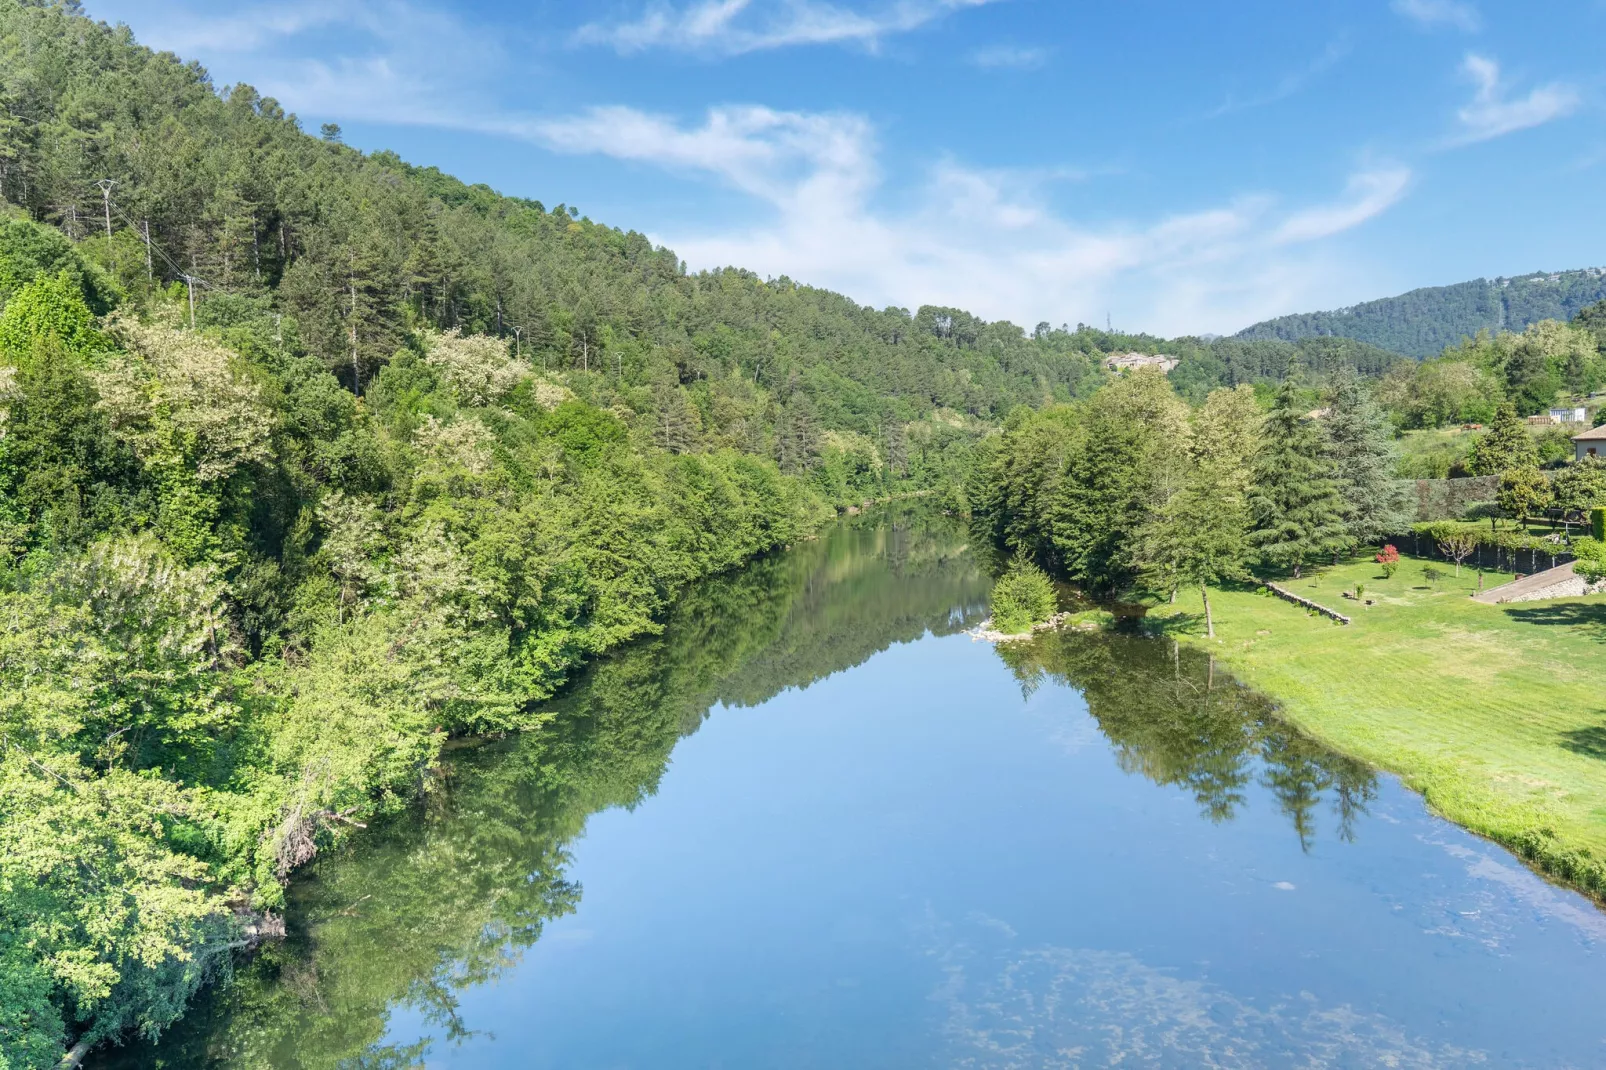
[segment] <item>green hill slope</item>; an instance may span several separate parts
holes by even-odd
[[[1423,288],[1333,311],[1296,314],[1264,321],[1239,332],[1235,337],[1248,340],[1281,339],[1291,341],[1312,337],[1332,336],[1356,339],[1377,347],[1420,358],[1433,356],[1483,329],[1519,331],[1543,319],[1569,320],[1582,309],[1606,298],[1606,268],[1590,268],[1556,273],[1537,273],[1511,278],[1479,279],[1448,286]]]

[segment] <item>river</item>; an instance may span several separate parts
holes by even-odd
[[[1505,852],[1429,814],[1414,794],[1284,727],[1269,703],[1187,648],[1135,636],[1064,633],[996,650],[963,634],[984,616],[988,583],[953,522],[910,508],[850,517],[820,538],[690,592],[660,635],[598,661],[535,734],[452,750],[440,781],[415,813],[329,849],[297,877],[287,915],[289,933],[217,986],[156,1046],[138,1040],[91,1063],[104,1067],[310,1068],[1053,1067],[1057,1066],[1606,1066],[1606,917],[1581,897],[1546,884]]]

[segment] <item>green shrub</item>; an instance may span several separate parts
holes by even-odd
[[[1574,568],[1576,573],[1584,577],[1587,582],[1594,583],[1606,578],[1606,542],[1596,537],[1581,537],[1573,540],[1570,548],[1575,557]]]
[[[1028,561],[1017,559],[994,586],[990,600],[994,629],[1007,634],[1019,634],[1029,631],[1033,624],[1040,622],[1053,615],[1057,608],[1057,598],[1052,582],[1042,570]]]
[[[1590,518],[1591,536],[1598,541],[1606,542],[1606,509],[1597,507],[1590,510]]]

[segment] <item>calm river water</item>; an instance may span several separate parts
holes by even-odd
[[[707,585],[686,599],[662,635],[599,662],[536,735],[452,752],[448,777],[417,814],[322,856],[295,885],[288,941],[265,950],[155,1047],[138,1042],[99,1065],[240,1068],[588,1068],[1218,1066],[1603,1066],[1606,1055],[1606,917],[1581,898],[1549,886],[1505,853],[1428,814],[1416,796],[1282,727],[1267,702],[1169,641],[1066,633],[1001,652],[962,633],[983,616],[988,583],[950,522],[908,511],[850,519],[819,540]]]

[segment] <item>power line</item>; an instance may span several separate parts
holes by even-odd
[[[142,229],[146,239],[148,250],[152,250],[164,260],[173,270],[175,276],[183,276],[185,272],[183,267],[174,260],[161,246],[149,237],[148,223]],[[136,223],[115,201],[107,200],[110,206],[124,222],[132,228],[138,228],[142,225]]]
[[[189,311],[189,325],[192,331],[195,327],[195,286],[199,285],[229,292],[204,279],[184,270],[160,245],[152,240],[149,233],[148,221],[141,221],[139,227],[146,243],[148,274],[150,269],[149,256],[153,250],[171,267],[176,277],[186,282]],[[110,196],[109,186],[102,186],[108,215],[108,239],[110,235],[109,214],[114,208],[120,218],[131,228],[136,226],[135,222],[119,205],[115,205]]]

